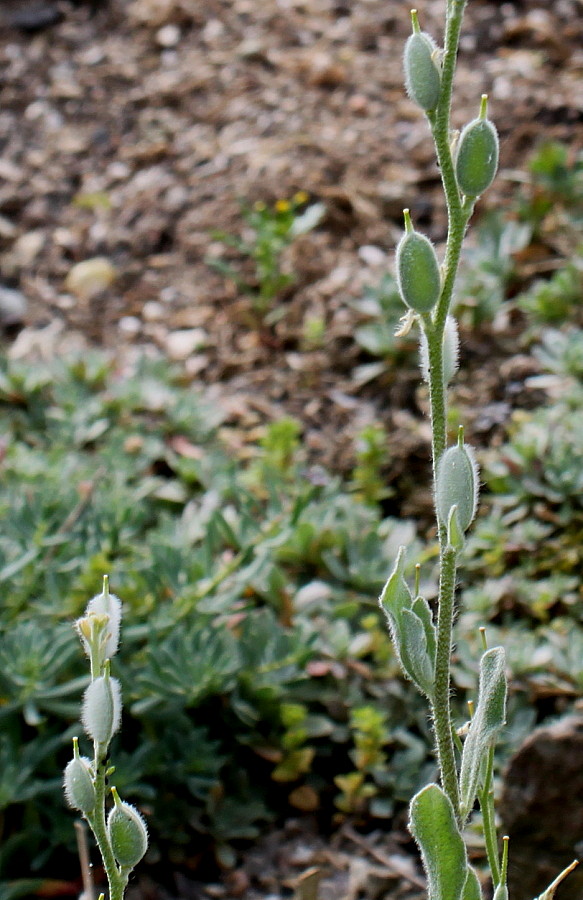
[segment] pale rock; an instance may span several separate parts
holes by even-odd
[[[171,360],[178,361],[184,361],[195,351],[204,347],[209,337],[203,328],[194,328],[192,329],[183,329],[169,333],[166,338],[166,351]]]

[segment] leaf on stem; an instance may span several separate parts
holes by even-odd
[[[466,818],[473,806],[477,794],[482,768],[486,761],[488,752],[498,732],[505,723],[507,684],[505,670],[505,654],[502,646],[485,651],[480,662],[480,670],[478,702],[464,744],[460,773],[460,796],[462,817]]]
[[[476,885],[470,879],[465,846],[459,830],[451,801],[438,785],[430,784],[424,788],[413,798],[410,808],[410,830],[419,847],[428,880],[428,900],[473,900],[481,895],[472,892]],[[465,892],[468,883],[470,892]]]
[[[393,570],[379,598],[379,604],[385,613],[398,657],[404,672],[413,682],[430,700],[433,694],[435,665],[435,629],[428,603],[419,596],[414,601],[403,575],[405,547],[401,547]]]

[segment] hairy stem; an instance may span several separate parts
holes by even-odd
[[[90,826],[94,834],[103,862],[109,885],[109,900],[122,900],[127,883],[129,874],[125,870],[119,871],[107,833],[105,814],[106,773],[106,761],[101,759],[96,768],[95,788],[96,796],[95,812],[87,818]]]
[[[440,563],[440,576],[434,697],[432,705],[433,724],[443,787],[451,802],[456,815],[460,819],[459,789],[452,728],[450,701],[450,664],[452,644],[452,625],[453,621],[456,565],[456,551],[451,547],[446,547],[441,550]]]

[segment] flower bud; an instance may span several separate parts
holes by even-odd
[[[109,618],[102,634],[102,659],[111,659],[118,650],[121,619],[121,600],[115,595],[109,593],[108,577],[104,576],[102,593],[94,597],[89,601],[85,613],[86,618],[92,614],[99,616],[105,615]]]
[[[460,192],[467,197],[474,198],[482,194],[490,185],[494,178],[498,167],[499,149],[499,142],[496,129],[492,122],[486,118],[486,106],[487,96],[483,95],[479,117],[471,121],[462,131],[457,143],[455,161],[456,178]]]
[[[73,738],[74,756],[66,766],[64,774],[64,789],[67,802],[74,809],[79,810],[86,815],[90,814],[95,808],[96,796],[91,770],[91,761],[85,757],[80,757],[78,747],[78,738]]]
[[[459,337],[457,323],[453,316],[447,315],[443,337],[443,374],[445,385],[449,384],[457,372],[459,364]],[[427,337],[423,330],[420,339],[420,365],[423,378],[428,384],[429,381],[429,357]]]
[[[436,60],[438,49],[430,35],[420,31],[415,10],[411,12],[414,31],[409,37],[405,45],[403,62],[404,68],[406,90],[410,98],[420,107],[428,113],[437,107],[441,89],[441,76]]]
[[[115,804],[109,814],[107,821],[107,829],[109,838],[114,855],[120,866],[132,869],[145,855],[148,845],[147,827],[143,819],[136,809],[131,805],[121,801],[115,788],[112,788]]]
[[[427,313],[433,308],[439,299],[441,288],[441,279],[438,259],[433,246],[427,237],[413,229],[408,209],[404,210],[405,226],[406,230],[397,247],[396,254],[398,287],[403,302],[417,313]]]
[[[106,664],[105,674],[92,681],[85,690],[82,709],[82,722],[87,733],[98,745],[107,746],[119,728],[121,721],[121,691],[119,681],[109,676],[109,668]]]
[[[435,494],[436,508],[440,520],[447,528],[450,523],[450,515],[452,507],[456,506],[457,522],[462,533],[466,531],[475,516],[477,508],[478,486],[478,467],[471,447],[463,442],[463,429],[460,429],[459,441],[455,446],[448,448],[442,455],[437,466]]]

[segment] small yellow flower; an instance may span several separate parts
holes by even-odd
[[[265,211],[266,207],[266,204],[262,201],[256,201],[254,204],[253,208],[255,212],[261,212]]]
[[[288,200],[282,199],[277,201],[275,205],[275,209],[277,213],[287,213],[290,209],[290,204]]]
[[[297,205],[302,205],[308,202],[309,196],[306,191],[300,190],[294,194],[293,198],[293,202]]]

